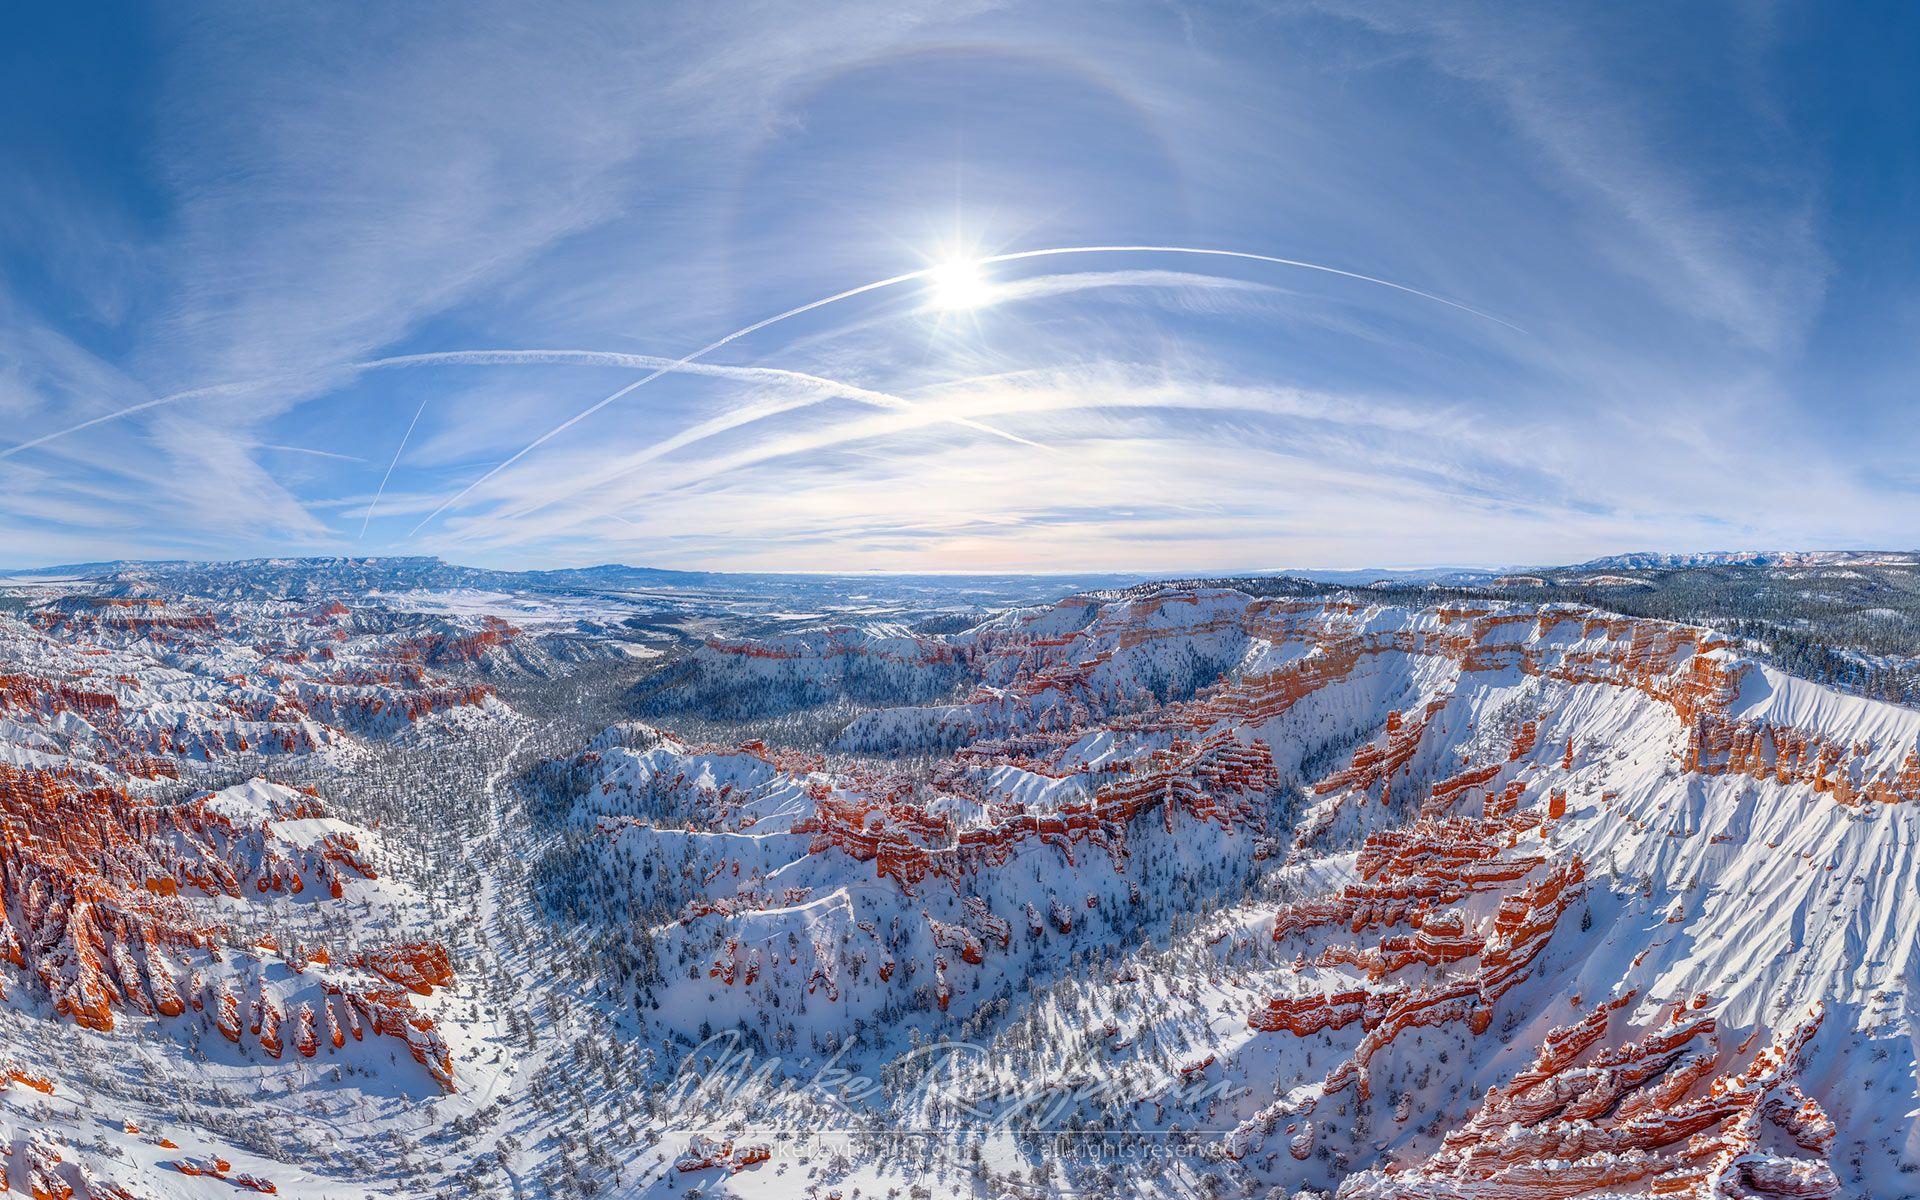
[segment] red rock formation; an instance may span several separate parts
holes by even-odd
[[[771,1160],[772,1147],[764,1142],[738,1146],[730,1139],[723,1140],[704,1135],[695,1135],[690,1142],[688,1151],[675,1161],[676,1170],[682,1173],[692,1173],[712,1169],[725,1169],[735,1173]]]
[[[874,862],[878,873],[911,888],[931,876],[956,880],[984,867],[1003,865],[1029,839],[1057,847],[1072,863],[1074,845],[1087,842],[1118,858],[1125,854],[1125,829],[1134,818],[1163,807],[1226,826],[1263,827],[1262,808],[1254,802],[1278,784],[1270,753],[1261,741],[1243,742],[1223,731],[1194,746],[1178,741],[1171,749],[1151,753],[1136,776],[1100,787],[1091,800],[1036,813],[1020,805],[1003,805],[989,825],[955,831],[948,821],[907,800],[880,801],[827,792],[816,795],[813,815],[795,826],[795,833],[812,834],[812,852],[837,848],[864,862]]]
[[[1063,903],[1056,897],[1049,897],[1049,917],[1055,928],[1062,934],[1070,934],[1074,926],[1074,915],[1072,909]]]
[[[172,1164],[175,1170],[182,1174],[192,1176],[206,1176],[225,1179],[232,1168],[231,1162],[215,1155],[205,1158],[186,1158],[174,1160]]]
[[[933,936],[934,944],[938,947],[957,952],[961,960],[972,965],[981,965],[984,961],[984,949],[981,940],[970,930],[962,926],[945,923],[927,917]]]
[[[398,663],[422,662],[436,664],[475,664],[484,661],[494,649],[510,644],[523,634],[521,630],[497,617],[489,615],[483,618],[481,629],[471,634],[426,634],[405,638],[387,645],[379,654],[383,660]]]
[[[15,1083],[50,1096],[54,1090],[53,1082],[44,1075],[13,1062],[0,1060],[0,1092]]]
[[[321,860],[320,875],[328,883],[330,894],[338,899],[343,893],[343,869],[368,880],[378,879],[378,874],[364,856],[358,841],[352,834],[342,831],[328,832],[322,839],[320,851]]]
[[[1388,714],[1383,744],[1368,742],[1356,750],[1348,767],[1329,776],[1314,786],[1315,794],[1322,795],[1345,791],[1369,793],[1378,785],[1380,803],[1387,804],[1392,777],[1405,768],[1417,751],[1430,723],[1445,707],[1447,700],[1443,697],[1428,702],[1420,718],[1408,724],[1396,710]]]
[[[1249,1027],[1265,1032],[1287,1032],[1303,1037],[1329,1029],[1339,1029],[1361,1019],[1368,993],[1362,989],[1334,993],[1311,993],[1299,996],[1269,999],[1265,1007],[1248,1016]]]
[[[1695,715],[1688,728],[1688,742],[1682,754],[1683,769],[1710,776],[1741,775],[1782,784],[1809,784],[1817,794],[1829,794],[1842,804],[1853,805],[1861,802],[1904,803],[1920,800],[1920,753],[1909,751],[1898,769],[1873,773],[1862,764],[1871,747],[1856,745],[1844,746],[1823,736],[1786,726],[1732,720],[1713,710],[1704,710]]]
[[[1290,1156],[1295,1160],[1304,1161],[1312,1155],[1315,1141],[1315,1126],[1311,1120],[1303,1120],[1295,1126],[1288,1126],[1288,1148]]]
[[[59,1169],[63,1161],[63,1147],[51,1134],[36,1130],[26,1137],[24,1149],[28,1188],[33,1200],[72,1200],[76,1190]]]
[[[772,1154],[772,1147],[765,1143],[757,1143],[739,1148],[734,1152],[730,1170],[737,1172],[771,1160]]]
[[[355,963],[422,996],[431,995],[434,987],[450,987],[456,981],[448,950],[438,942],[410,942],[368,951],[359,956]]]
[[[1333,896],[1290,906],[1275,915],[1274,940],[1322,925],[1343,924],[1355,933],[1407,922],[1417,908],[1456,903],[1469,894],[1495,889],[1523,878],[1544,860],[1538,853],[1507,853],[1510,837],[1537,823],[1523,816],[1499,820],[1460,818],[1417,821],[1407,827],[1378,831],[1368,837],[1355,863],[1359,879]]]
[[[1408,629],[1364,630],[1341,624],[1339,604],[1292,600],[1254,600],[1243,605],[1238,622],[1247,633],[1307,651],[1275,671],[1228,680],[1186,704],[1169,706],[1147,722],[1204,731],[1222,722],[1257,726],[1284,714],[1302,699],[1349,677],[1367,658],[1394,653],[1451,660],[1466,672],[1509,670],[1574,682],[1634,688],[1671,707],[1684,722],[1703,712],[1724,712],[1736,695],[1744,665],[1718,655],[1728,643],[1699,629],[1656,621],[1563,610],[1507,611],[1468,607],[1431,609],[1439,624]],[[1563,625],[1579,642],[1544,640]],[[1531,626],[1531,639],[1515,640],[1508,635],[1519,626]]]
[[[451,1052],[438,1031],[434,1021],[414,1008],[407,992],[394,988],[358,988],[336,981],[324,984],[328,993],[344,1003],[350,1027],[357,1041],[361,1035],[360,1020],[376,1035],[398,1037],[406,1043],[410,1054],[447,1093],[456,1091]]]
[[[678,1172],[687,1173],[723,1168],[735,1173],[771,1160],[772,1147],[765,1143],[757,1143],[736,1147],[732,1140],[723,1140],[696,1134],[685,1153],[674,1163]]]
[[[224,985],[216,1000],[215,1026],[227,1040],[237,1044],[240,1040],[242,1032],[238,999],[230,981]]]
[[[220,625],[210,613],[175,613],[167,611],[163,601],[141,598],[87,598],[69,606],[43,608],[35,612],[32,623],[41,630],[77,636],[85,635],[116,639],[150,640],[159,643],[202,640],[180,635],[199,635],[217,632]]]
[[[1183,1065],[1179,1069],[1180,1078],[1183,1084],[1191,1084],[1203,1076],[1207,1069],[1215,1064],[1217,1060],[1217,1056],[1210,1054],[1203,1058],[1191,1061]]]
[[[123,790],[83,785],[69,772],[23,770],[0,763],[0,911],[16,912],[27,922],[26,937],[0,917],[0,958],[31,972],[52,998],[56,1010],[93,1029],[111,1030],[117,1008],[172,1018],[185,1010],[167,954],[215,946],[223,932],[198,920],[177,895],[184,889],[237,897],[248,892],[298,892],[307,873],[322,877],[339,867],[322,855],[300,850],[274,838],[266,823],[243,824],[201,797],[174,805],[136,799]],[[304,798],[287,805],[282,817],[320,815],[317,802]]]
[[[304,1058],[313,1058],[318,1053],[319,1044],[315,1013],[311,1002],[304,1002],[295,1009],[295,1044],[297,1052]]]
[[[283,1045],[280,1032],[282,1021],[282,1013],[278,1005],[269,1000],[262,999],[258,1001],[259,1024],[253,1031],[258,1037],[261,1046],[270,1058],[278,1059],[282,1056]]]
[[[818,989],[824,990],[827,1000],[839,1000],[837,949],[830,941],[816,937],[812,945],[812,963],[806,985],[809,995]]]
[[[67,712],[95,715],[117,712],[120,705],[114,695],[83,690],[60,682],[52,682],[21,674],[0,674],[0,712],[25,713],[45,717]]]
[[[344,1047],[345,1035],[336,1011],[334,998],[330,996],[323,996],[321,1006],[325,1021],[328,1042],[335,1051]]]
[[[1675,1008],[1660,1028],[1610,1049],[1600,1048],[1615,1012],[1631,1000],[1630,996],[1596,1008],[1578,1023],[1552,1032],[1529,1068],[1489,1092],[1477,1111],[1424,1162],[1390,1167],[1352,1180],[1341,1192],[1363,1200],[1436,1196],[1565,1198],[1635,1187],[1659,1196],[1835,1196],[1840,1187],[1823,1158],[1832,1142],[1832,1123],[1792,1082],[1803,1050],[1820,1020],[1818,1010],[1734,1075],[1717,1074],[1716,1020],[1703,1012],[1704,998]],[[1764,1152],[1759,1137],[1764,1120],[1821,1158],[1790,1158]]]
[[[1320,956],[1320,966],[1351,966],[1364,974],[1366,988],[1325,995],[1276,998],[1248,1018],[1252,1028],[1301,1036],[1360,1021],[1365,1032],[1349,1058],[1329,1072],[1324,1087],[1331,1093],[1356,1082],[1365,1097],[1370,1059],[1407,1029],[1464,1020],[1477,1035],[1489,1028],[1493,1005],[1525,976],[1585,878],[1580,860],[1553,861],[1511,845],[1517,833],[1536,827],[1539,819],[1496,810],[1492,816],[1423,821],[1370,835],[1355,862],[1359,879],[1332,896],[1291,906],[1275,915],[1275,941],[1316,927],[1338,924],[1356,935],[1407,924],[1412,932],[1378,937],[1371,946],[1332,946]],[[1447,981],[1405,986],[1394,984],[1390,977],[1413,964],[1441,967],[1473,964]],[[1483,923],[1452,907],[1473,894],[1492,890],[1504,893],[1492,917]]]

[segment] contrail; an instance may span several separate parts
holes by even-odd
[[[780,368],[677,363],[662,357],[609,351],[550,349],[485,349],[431,352],[387,357],[347,364],[337,369],[353,373],[389,368],[431,365],[476,365],[575,362],[700,374],[724,378],[756,378],[802,383],[881,407],[911,408],[910,403],[896,396],[809,374]],[[48,433],[0,451],[1,460],[90,428],[178,402],[240,392],[292,377],[280,376],[185,390],[134,404]],[[1013,442],[1045,450],[1051,448],[966,417],[946,419]]]
[[[670,453],[740,426],[811,405],[815,400],[803,398],[765,403],[750,407],[736,406],[719,415],[637,450],[613,465],[602,469],[594,478],[563,493],[528,502],[516,508],[489,514],[483,520],[488,524],[520,520],[567,501]],[[942,380],[937,386],[943,389],[1037,374],[1034,370],[1014,370]],[[722,474],[729,468],[708,462],[697,476],[674,484],[670,491]],[[748,454],[745,458],[723,459],[719,462],[765,462],[769,456]],[[636,528],[643,527],[608,509],[593,515],[611,517]],[[821,448],[830,448],[854,439],[840,439],[819,443]],[[1046,409],[1001,409],[1013,415]],[[948,414],[939,419],[956,424],[958,419]],[[1042,447],[1050,452],[1058,452],[1052,447]],[[663,494],[656,490],[645,495]],[[765,447],[762,440],[754,446]]]
[[[735,330],[620,389],[556,425],[480,476],[423,518],[407,536],[413,537],[449,508],[547,442],[591,416],[665,374],[680,369],[733,342],[775,324],[871,292],[922,279],[942,269],[937,265],[883,278],[803,304]],[[975,260],[981,265],[1069,255],[1112,254],[1177,254],[1227,258],[1266,263],[1325,273],[1381,286],[1454,308],[1524,334],[1519,326],[1446,297],[1382,278],[1315,263],[1250,252],[1220,249],[1146,245],[1108,245],[1047,248],[998,254]]]
[[[884,408],[910,410],[916,406],[899,396],[804,372],[783,368],[705,364],[654,356],[609,351],[537,350],[476,350],[435,352],[378,359],[355,365],[356,369],[442,364],[483,365],[534,362],[587,362],[654,370],[658,373],[689,373],[729,379],[759,379],[796,383],[826,391],[830,394]],[[1035,449],[1052,450],[1045,445],[970,418],[949,416],[941,419]]]
[[[253,448],[299,454],[355,463],[367,463],[367,458],[313,448],[271,443],[255,443]]]
[[[80,422],[21,443],[0,451],[0,461],[58,439],[103,424],[181,401],[244,391],[264,381],[250,383],[217,385],[181,391],[142,402]]]
[[[392,357],[355,365],[361,369],[453,363],[479,365],[499,363],[585,361],[614,365],[656,368],[655,375],[672,370],[723,378],[754,378],[799,383],[839,396],[882,408],[911,411],[917,406],[898,396],[799,371],[780,368],[731,366],[675,362],[660,357],[601,351],[536,350],[481,350],[436,352]],[[947,416],[942,420],[996,436],[1027,447],[1051,452],[1052,448],[972,418]],[[641,452],[642,456],[658,454],[699,440],[729,426],[709,428],[704,425]],[[410,423],[364,520],[361,536],[412,431]],[[573,496],[618,476],[618,471],[603,473],[567,494]],[[524,516],[568,497],[556,497],[524,511]],[[425,399],[413,418],[416,423],[426,404]]]
[[[411,538],[455,503],[551,439],[613,403],[675,369],[688,365],[710,353],[763,328],[819,308],[873,291],[924,277],[935,268],[926,268],[876,281],[799,306],[737,330],[665,366],[659,368],[593,404],[549,430],[499,464],[489,470],[439,506],[411,530],[407,536]]]
[[[740,426],[820,402],[820,396],[746,408],[740,406],[636,450],[560,494],[534,501],[502,515],[510,519],[521,519],[597,488],[665,455]],[[824,387],[824,395],[853,399],[884,410],[912,412],[921,407],[899,396],[771,368],[717,368],[721,372],[762,371]],[[1055,448],[1009,432],[975,418],[942,413],[936,415],[939,421],[993,434],[1008,441],[1050,453]],[[699,373],[701,369],[697,364],[683,369]]]
[[[1412,423],[1406,412],[1381,403],[1348,406],[1337,399],[1290,389],[1250,397],[1233,388],[1217,394],[1209,388],[1137,391],[1097,384],[1087,391],[1064,391],[1043,382],[1037,391],[1028,395],[1012,395],[996,389],[991,394],[992,407],[979,415],[992,418],[1071,412],[1091,408],[1169,408],[1204,412],[1245,413],[1370,425],[1407,432],[1429,431],[1433,426],[1427,421]],[[620,501],[629,508],[642,510],[653,499],[687,491],[710,480],[753,469],[763,463],[800,454],[816,454],[870,436],[863,432],[816,431],[782,438],[759,439],[732,455],[702,459],[695,470]],[[577,490],[518,510],[487,514],[455,538],[468,541],[471,528],[490,529],[493,525],[529,515],[578,494]],[[1046,372],[1022,371],[991,374],[947,381],[943,389]],[[558,522],[532,523],[530,533],[516,534],[511,545],[567,528],[565,517]],[[613,517],[630,526],[636,523],[610,510],[598,510],[573,519]],[[610,470],[624,474],[636,464],[630,461]]]
[[[1385,287],[1450,307],[1524,334],[1529,332],[1517,325],[1478,309],[1440,295],[1382,278],[1306,261],[1236,250],[1148,245],[1112,245],[1050,248],[1006,253],[985,257],[977,261],[982,265],[1047,257],[1073,255],[1127,253],[1179,254],[1237,259],[1286,266],[1329,274]],[[939,268],[929,268],[917,273],[914,277],[924,276]]]
[[[574,415],[501,462],[435,509],[408,534],[410,538],[459,500],[560,433],[664,374],[686,371],[712,375],[781,377],[839,389],[851,398],[873,400],[880,397],[903,405],[899,398],[800,373],[771,368],[695,366],[697,360],[730,343],[779,322],[864,294],[924,278],[940,268],[928,267],[878,280],[807,303],[739,329],[677,360],[604,351],[552,350],[491,350],[434,352],[369,360],[340,368],[351,372],[436,363],[595,362],[649,369],[649,374]],[[1386,279],[1311,262],[1242,251],[1177,246],[1119,245],[1048,248],[991,255],[978,260],[981,265],[1056,256],[1125,253],[1179,254],[1247,260],[1322,272],[1388,288],[1457,309],[1524,334],[1522,327],[1446,297]],[[188,389],[123,407],[0,450],[0,461],[96,426],[188,400],[240,393],[282,377]],[[1031,447],[1039,444],[967,418],[953,418],[958,423]]]
[[[413,431],[431,398],[430,395],[423,398],[404,433],[364,515],[362,528],[356,540],[363,540],[368,527],[389,480],[408,442]]]

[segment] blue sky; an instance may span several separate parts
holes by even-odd
[[[1564,562],[1627,549],[1911,547],[1920,495],[1913,394],[1920,343],[1920,13],[1908,6],[1272,4],[887,3],[866,5],[162,5],[16,16],[0,58],[0,563],[273,554],[420,553],[506,566],[602,562],[772,570],[1203,569]],[[1030,249],[1112,245],[1231,249],[1354,273],[1164,251],[1059,255],[965,265]],[[939,269],[774,322],[677,366],[724,335],[862,284]]]

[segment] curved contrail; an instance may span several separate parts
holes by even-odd
[[[1208,412],[1244,412],[1261,415],[1375,424],[1384,429],[1419,433],[1434,428],[1429,419],[1412,420],[1406,410],[1394,410],[1390,404],[1370,403],[1350,406],[1326,396],[1289,389],[1245,395],[1237,388],[1217,394],[1207,388],[1139,393],[1097,385],[1088,393],[1060,393],[1043,382],[1040,391],[1032,397],[996,390],[991,393],[993,407],[976,412],[987,418],[1070,412],[1095,408],[1167,408]],[[694,470],[619,501],[630,508],[642,508],[654,499],[688,491],[702,483],[794,455],[811,455],[870,436],[866,431],[815,431],[782,439],[758,440],[732,455],[702,459]],[[485,531],[501,521],[525,516],[578,494],[578,490],[514,512],[481,517],[477,527]],[[535,525],[530,534],[515,533],[507,544],[516,544],[567,528],[565,519]],[[574,520],[608,517],[637,528],[639,524],[612,510],[599,510]],[[948,387],[1008,377],[998,374],[948,382]],[[474,535],[464,528],[455,540],[471,540]],[[951,398],[943,395],[934,400],[942,404]],[[965,404],[969,396],[954,397]]]
[[[356,463],[367,463],[367,458],[314,448],[272,443],[253,443],[252,449],[276,451]]]
[[[909,410],[916,406],[900,396],[801,371],[784,368],[696,363],[659,356],[607,351],[559,350],[493,350],[432,352],[378,359],[355,365],[357,369],[444,364],[486,365],[538,362],[576,362],[655,369],[655,373],[670,372],[695,374],[726,379],[756,379],[799,384],[821,390],[828,394],[884,408]],[[1030,448],[1051,450],[1045,445],[967,417],[942,417],[949,423],[959,424]]]
[[[1524,334],[1528,331],[1517,325],[1478,309],[1440,295],[1382,278],[1306,261],[1236,250],[1149,245],[1095,246],[1059,247],[997,254],[979,259],[981,265],[1056,256],[1123,253],[1177,254],[1237,259],[1286,266],[1334,275],[1385,287],[1450,307]],[[929,268],[915,274],[922,277],[940,268]]]
[[[938,265],[887,277],[829,295],[742,327],[629,384],[561,422],[481,475],[422,519],[406,536],[411,538],[460,500],[559,434],[669,372],[680,369],[733,342],[775,324],[868,293],[924,278],[942,269]],[[1260,262],[1325,273],[1381,286],[1454,308],[1524,334],[1521,327],[1454,300],[1390,280],[1315,263],[1250,252],[1220,249],[1147,245],[1104,245],[1045,248],[992,255],[975,260],[981,265],[1058,256],[1120,253],[1197,255]]]
[[[431,367],[435,365],[475,365],[480,368],[497,363],[597,363],[611,367],[634,367],[643,371],[658,368],[727,378],[763,378],[823,386],[852,399],[867,399],[891,408],[907,404],[903,399],[801,371],[786,371],[780,367],[718,367],[704,363],[675,363],[663,357],[605,349],[438,349],[424,353],[407,353],[345,365],[337,371],[381,371],[387,367]],[[293,376],[270,374],[262,378],[172,392],[72,424],[0,450],[1,460],[97,426],[184,401],[212,396],[236,396]],[[976,424],[980,431],[1025,445],[1041,445],[984,424]]]
[[[882,407],[911,407],[910,403],[897,396],[798,371],[779,368],[671,362],[664,357],[611,351],[551,349],[485,349],[429,352],[365,360],[335,368],[355,374],[377,369],[433,365],[482,365],[528,363],[581,363],[683,372],[726,378],[749,378],[801,383]],[[179,402],[221,395],[237,394],[294,376],[272,376],[253,380],[189,389],[158,397],[103,414],[0,450],[0,460],[106,423]],[[951,418],[957,423],[1034,448],[1050,449],[1035,442],[967,418]]]
[[[900,396],[791,369],[673,362],[662,357],[605,351],[535,350],[478,350],[435,352],[387,358],[356,365],[361,369],[453,363],[480,365],[501,363],[582,361],[613,365],[657,368],[656,373],[674,370],[723,378],[765,379],[806,385],[824,393],[887,409],[912,411],[916,406]],[[650,448],[652,457],[772,413],[756,412],[730,423],[707,422]],[[973,418],[946,415],[942,420],[1049,453],[1053,448]],[[414,428],[409,424],[363,521],[361,537]],[[618,475],[606,472],[576,489],[576,494]],[[416,424],[427,402],[424,398],[413,419]]]
[[[781,378],[835,389],[839,394],[888,407],[908,407],[900,398],[800,372],[760,367],[696,365],[698,359],[730,343],[779,322],[867,293],[924,278],[940,268],[929,267],[881,279],[819,299],[741,328],[677,360],[607,351],[553,350],[479,350],[434,352],[386,357],[346,365],[343,369],[356,373],[374,369],[446,363],[593,362],[649,369],[649,374],[605,398],[544,433],[439,506],[408,533],[409,538],[471,492],[555,436],[666,373],[685,372],[731,377]],[[1242,251],[1177,246],[1117,245],[1060,247],[997,254],[977,260],[981,265],[1057,256],[1126,253],[1178,254],[1236,259],[1294,267],[1367,282],[1442,304],[1523,333],[1519,326],[1446,297],[1386,279],[1306,261]],[[185,390],[129,405],[0,450],[1,460],[100,425],[187,400],[238,394],[289,375]],[[1048,449],[1026,439],[964,417],[954,422],[1022,444]]]

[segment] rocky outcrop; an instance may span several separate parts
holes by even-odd
[[[434,987],[451,987],[456,979],[447,947],[436,942],[409,942],[364,952],[354,963],[421,996],[431,995]]]
[[[22,770],[0,763],[0,910],[18,913],[26,925],[19,929],[0,916],[0,957],[28,971],[51,996],[56,1010],[93,1029],[113,1029],[116,1009],[177,1017],[183,1010],[172,956],[217,945],[224,931],[202,920],[179,898],[183,890],[228,897],[302,891],[308,879],[336,879],[341,861],[282,841],[272,833],[269,821],[236,818],[205,796],[174,805],[141,800],[121,789],[85,785],[70,772]],[[300,819],[321,814],[317,800],[282,791],[275,819]]]
[[[1318,795],[1346,792],[1370,794],[1378,787],[1377,799],[1382,804],[1389,803],[1391,781],[1395,775],[1405,769],[1417,751],[1430,723],[1444,708],[1447,701],[1443,696],[1428,702],[1417,719],[1408,722],[1398,710],[1388,712],[1382,739],[1365,743],[1356,750],[1349,766],[1316,783],[1313,790]]]
[[[1340,1188],[1342,1200],[1410,1200],[1444,1195],[1469,1200],[1554,1199],[1617,1194],[1628,1187],[1657,1196],[1760,1196],[1833,1197],[1840,1187],[1825,1158],[1835,1136],[1831,1121],[1795,1083],[1802,1055],[1822,1016],[1817,1009],[1735,1073],[1722,1073],[1716,1023],[1704,997],[1674,1008],[1659,1028],[1608,1048],[1603,1040],[1631,994],[1592,1009],[1581,1021],[1551,1033],[1527,1069],[1491,1091],[1464,1125],[1446,1134],[1439,1150],[1423,1162],[1361,1174]],[[1763,1150],[1761,1133],[1770,1125],[1812,1158]]]
[[[988,825],[960,829],[909,800],[821,790],[815,793],[813,814],[793,829],[811,836],[813,854],[839,849],[909,889],[930,877],[954,879],[1006,863],[1017,849],[1029,841],[1056,847],[1071,865],[1076,845],[1096,846],[1118,861],[1125,855],[1127,825],[1151,811],[1179,812],[1199,821],[1264,829],[1263,801],[1278,781],[1268,747],[1256,740],[1243,740],[1223,730],[1195,744],[1177,739],[1169,749],[1149,752],[1129,776],[1098,787],[1091,799],[1036,812],[1021,804],[999,805]]]
[[[447,1093],[457,1091],[451,1051],[440,1034],[435,1022],[414,1007],[407,992],[396,988],[362,987],[338,980],[327,980],[323,986],[330,997],[344,1008],[348,1026],[357,1041],[362,1035],[362,1025],[377,1036],[392,1036],[405,1042],[410,1055]]]
[[[1696,715],[1689,728],[1683,759],[1684,769],[1706,775],[1737,775],[1787,785],[1804,785],[1843,804],[1880,803],[1909,803],[1920,800],[1920,750],[1909,750],[1898,767],[1876,771],[1866,764],[1875,748],[1870,743],[1841,741],[1818,733],[1782,725],[1732,720],[1707,710]]]
[[[1331,1029],[1339,1029],[1361,1019],[1370,994],[1363,988],[1333,993],[1314,992],[1296,996],[1272,998],[1248,1018],[1249,1027],[1265,1032],[1284,1032],[1303,1037]]]
[[[470,665],[484,662],[495,650],[510,645],[520,637],[523,631],[498,617],[489,615],[482,618],[479,630],[468,633],[431,633],[400,639],[381,648],[376,656],[382,661],[405,663],[419,662],[438,666],[451,665]]]
[[[1356,860],[1356,880],[1332,895],[1291,905],[1275,915],[1272,936],[1277,942],[1329,925],[1372,940],[1331,945],[1316,958],[1316,966],[1354,971],[1359,987],[1273,998],[1247,1018],[1252,1029],[1306,1036],[1359,1021],[1364,1032],[1352,1053],[1327,1074],[1324,1089],[1333,1093],[1356,1083],[1361,1097],[1369,1094],[1369,1060],[1410,1028],[1464,1021],[1476,1035],[1487,1032],[1495,1003],[1525,977],[1585,879],[1584,864],[1576,857],[1562,858],[1522,844],[1521,837],[1540,828],[1542,816],[1515,812],[1518,793],[1478,818],[1429,818],[1369,835]],[[1394,977],[1414,966],[1455,971],[1441,980],[1400,985]],[[1490,918],[1475,917],[1463,902],[1485,891],[1501,894]],[[1451,803],[1464,789],[1443,780],[1430,795]],[[1476,770],[1458,776],[1486,785],[1495,777]]]

